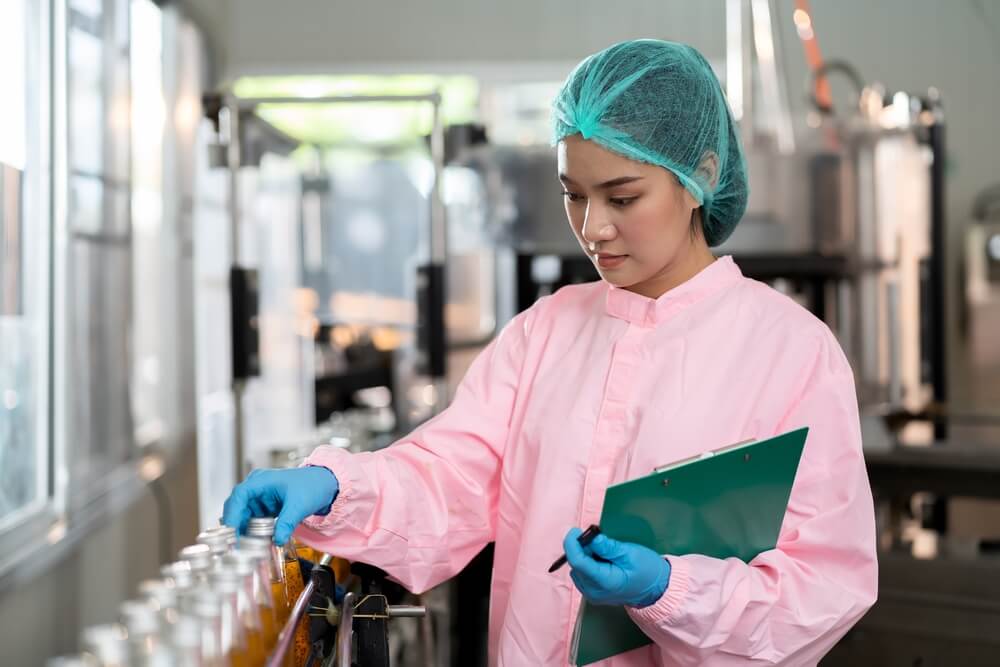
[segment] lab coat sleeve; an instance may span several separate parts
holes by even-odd
[[[531,322],[541,304],[536,305],[510,322],[496,339],[476,358],[462,381],[450,406],[405,438],[378,452],[353,454],[327,445],[317,448],[304,463],[330,469],[339,480],[340,490],[327,515],[307,518],[294,534],[298,539],[324,552],[377,566],[414,593],[420,593],[457,574],[494,537],[501,466]]]
[[[837,342],[825,327],[818,343],[819,350],[803,389],[775,430],[779,433],[804,426],[811,427],[775,549],[764,552],[748,564],[734,558],[724,560],[698,555],[667,556],[673,570],[667,591],[658,602],[644,608],[628,608],[629,615],[654,642],[660,663],[667,665],[698,665],[710,660],[712,665],[814,665],[876,601],[877,569],[873,502],[862,454],[859,418],[852,371]]]

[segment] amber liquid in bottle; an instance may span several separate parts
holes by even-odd
[[[296,627],[292,647],[293,664],[297,667],[305,667],[309,653],[309,616],[305,614]],[[294,606],[304,588],[304,582],[299,562],[295,558],[291,558],[285,562],[285,574],[286,584],[288,588],[287,593],[290,608]]]

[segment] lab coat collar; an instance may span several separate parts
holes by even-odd
[[[643,327],[652,328],[665,321],[684,308],[736,283],[744,275],[730,256],[723,256],[684,283],[667,292],[657,299],[652,299],[627,290],[609,285],[606,302],[608,314],[615,317]]]

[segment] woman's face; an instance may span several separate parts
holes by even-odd
[[[574,134],[560,142],[558,149],[559,178],[564,188],[565,207],[570,224],[583,249],[593,261],[603,279],[612,285],[655,298],[671,287],[671,275],[689,273],[689,266],[695,256],[710,256],[699,225],[693,235],[691,221],[697,202],[669,171],[661,167],[637,162],[611,152],[594,143]]]

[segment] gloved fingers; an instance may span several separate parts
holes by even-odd
[[[591,543],[591,551],[595,556],[607,561],[616,562],[620,561],[626,556],[627,546],[625,543],[610,538],[603,534],[598,534]]]
[[[290,503],[286,503],[282,508],[275,522],[274,539],[275,543],[279,545],[284,545],[291,537],[295,529],[310,513]]]
[[[578,539],[582,532],[579,528],[573,527],[567,533],[563,541],[563,549],[569,563],[572,567],[576,567],[578,563],[584,560],[590,560],[584,549],[579,543]]]
[[[233,490],[225,502],[223,510],[223,524],[235,528],[238,533],[242,534],[250,517],[249,496],[246,486],[243,484],[238,484]]]
[[[605,576],[605,572],[603,568],[609,567],[607,563],[601,563],[593,559],[575,539],[565,539],[564,544],[565,552],[570,566],[584,576],[596,582],[604,581]]]
[[[268,498],[267,495],[259,495],[251,498],[248,504],[251,517],[268,517],[275,516],[281,509],[280,504],[276,507],[271,507],[271,503],[267,502]]]

